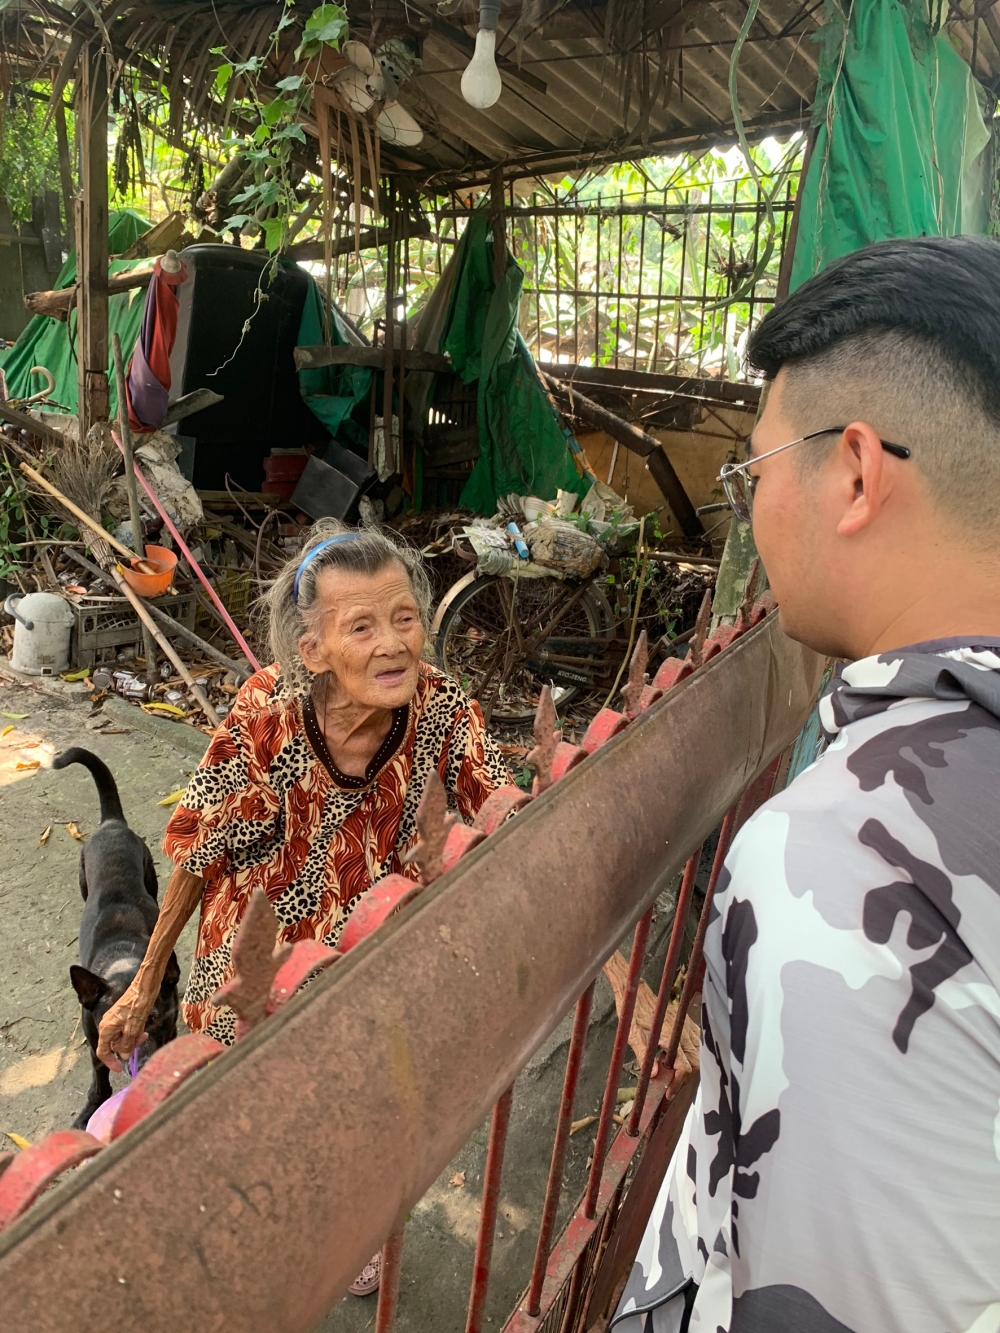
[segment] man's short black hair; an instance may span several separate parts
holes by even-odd
[[[963,236],[881,241],[866,247],[835,262],[774,307],[752,333],[747,344],[747,364],[771,380],[786,363],[821,357],[837,345],[865,334],[894,333],[909,342],[922,342],[932,357],[935,351],[989,417],[1000,423],[1000,244],[983,238]]]

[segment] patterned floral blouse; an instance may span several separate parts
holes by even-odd
[[[230,945],[254,888],[264,889],[278,917],[282,943],[317,938],[333,948],[358,898],[375,882],[393,871],[416,878],[417,870],[402,859],[415,840],[415,815],[427,776],[434,767],[445,784],[451,807],[469,823],[491,792],[510,781],[507,767],[486,730],[481,710],[450,677],[421,662],[417,691],[409,706],[395,710],[391,729],[363,778],[340,774],[329,752],[311,700],[296,698],[275,664],[247,680],[167,825],[163,850],[173,862],[205,880],[195,958],[183,1005],[183,1015],[191,1031],[204,1031],[227,1043],[232,1041],[236,1019],[231,1009],[211,1007],[210,996],[231,976]]]

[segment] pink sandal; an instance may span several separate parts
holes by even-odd
[[[374,1293],[378,1290],[380,1284],[382,1259],[381,1252],[377,1252],[372,1258],[355,1281],[348,1287],[348,1292],[357,1297],[364,1297]]]

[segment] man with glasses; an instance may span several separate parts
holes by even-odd
[[[772,383],[745,460],[727,466],[720,477],[738,520],[750,522],[787,634],[844,664],[819,707],[828,747],[820,759],[759,811],[737,836],[720,879],[706,946],[701,1085],[614,1320],[617,1333],[977,1333],[1000,1331],[1000,289],[1000,245],[968,237],[878,243],[837,262],[772,310],[749,339],[748,361]]]

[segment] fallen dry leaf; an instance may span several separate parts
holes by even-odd
[[[48,841],[52,832],[52,826],[50,823],[42,833],[39,839],[39,846],[44,846]]]
[[[6,737],[10,733],[15,730],[13,724],[7,724],[0,732],[0,737]]]
[[[31,1142],[22,1136],[11,1131],[3,1131],[6,1137],[10,1139],[15,1145],[19,1149],[23,1151],[31,1146]]]
[[[177,803],[184,795],[187,789],[186,787],[177,789],[161,800],[156,803],[160,806],[168,806]]]
[[[646,1052],[657,998],[644,981],[640,981],[628,1041],[630,1047],[641,1066]],[[679,1079],[686,1078],[699,1068],[700,1029],[686,1016],[675,1064]],[[614,993],[616,1010],[620,1016],[623,996],[626,988],[629,964],[620,951],[616,951],[608,960],[603,969]],[[675,1000],[667,1008],[657,1045],[665,1050],[668,1046],[678,1006]]]
[[[449,1181],[449,1187],[462,1188],[465,1186],[465,1172],[461,1171],[454,1174]]]
[[[75,822],[70,822],[65,825],[66,829],[75,840],[83,841],[87,836],[79,830]]]
[[[571,1123],[570,1132],[571,1136],[590,1125],[596,1122],[598,1118],[596,1115],[589,1115]]]
[[[15,766],[15,770],[20,771],[35,770],[40,768],[40,761],[36,760],[31,761],[19,761]]]

